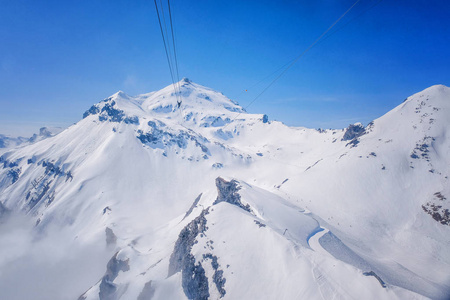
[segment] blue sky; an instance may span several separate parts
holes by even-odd
[[[43,126],[66,126],[78,121],[85,110],[98,101],[120,90],[132,95],[158,90],[171,83],[153,1],[102,1],[0,0],[0,133],[29,135]],[[354,8],[335,28],[340,30],[317,45],[302,58],[247,110],[253,113],[264,113],[289,125],[319,128],[341,128],[358,121],[366,124],[399,104],[408,96],[434,84],[450,85],[450,1],[383,1],[358,18],[354,18],[380,0],[361,0]],[[254,86],[258,82],[301,53],[345,11],[353,4],[355,0],[291,1],[286,0],[274,1],[188,1],[172,0],[172,5],[178,52],[180,76],[222,92],[245,107],[270,81]]]

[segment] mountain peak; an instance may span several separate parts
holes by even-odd
[[[201,127],[222,126],[231,122],[238,114],[245,113],[245,110],[235,102],[228,98],[223,94],[212,89],[193,82],[187,78],[183,78],[176,86],[172,84],[158,91],[142,94],[135,96],[129,96],[121,90],[97,104],[93,105],[83,116],[83,119],[90,115],[98,115],[100,121],[108,120],[118,122],[132,120],[132,124],[138,124],[140,118],[154,117],[168,119],[175,119],[185,124],[196,125]],[[261,118],[258,114],[257,118]],[[179,90],[175,88],[178,86]]]
[[[193,82],[187,78],[183,78],[180,82],[181,83],[179,92],[175,90],[173,85],[170,85],[154,93],[136,96],[136,100],[141,103],[143,110],[151,112],[164,113],[169,113],[178,110],[177,101],[181,100],[182,103],[179,109],[183,110],[186,114],[217,115],[226,115],[232,113],[241,113],[246,111],[235,102],[225,96],[221,93],[209,88]]]
[[[114,98],[118,98],[118,97],[127,99],[131,97],[130,96],[126,94],[126,93],[121,90],[119,90],[119,91],[115,93],[110,97]]]

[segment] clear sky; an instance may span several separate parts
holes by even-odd
[[[0,0],[0,133],[29,135],[43,126],[67,126],[81,119],[83,112],[93,104],[120,90],[132,95],[158,90],[171,83],[154,4],[152,0],[82,0],[78,1],[26,0]],[[450,1],[402,0],[398,1],[384,0],[363,15],[359,15],[380,0],[361,0],[354,8],[335,28],[340,30],[324,40],[310,51],[247,110],[252,113],[264,113],[289,125],[319,128],[341,128],[358,121],[366,124],[399,104],[408,96],[434,84],[450,85]],[[171,0],[179,62],[180,76],[222,92],[245,107],[271,80],[252,86],[301,53],[345,11],[353,4],[355,0],[292,1],[284,0],[233,1]]]

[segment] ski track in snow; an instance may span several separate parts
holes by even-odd
[[[320,227],[310,234],[307,240],[308,244],[311,248],[314,251],[324,255],[331,256],[331,254],[326,251],[321,245],[318,240],[325,234],[329,232],[329,230],[323,227]]]

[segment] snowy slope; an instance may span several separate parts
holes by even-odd
[[[0,157],[0,210],[25,212],[34,226],[26,225],[23,234],[31,237],[27,243],[11,238],[0,238],[0,247],[7,258],[0,261],[0,269],[8,270],[24,257],[32,257],[28,273],[45,274],[49,280],[42,283],[52,295],[36,288],[8,294],[11,299],[23,299],[32,294],[45,299],[58,294],[60,299],[191,299],[350,299],[421,299],[425,297],[445,300],[450,294],[450,234],[448,208],[450,157],[450,89],[444,86],[434,86],[410,97],[402,104],[366,127],[356,124],[344,130],[319,130],[289,127],[279,122],[272,122],[264,115],[253,115],[218,92],[184,79],[180,82],[182,105],[177,107],[173,87],[169,86],[157,92],[134,96],[119,92],[92,106],[79,122],[57,135],[5,153]],[[31,249],[36,243],[46,255],[48,245],[59,244],[71,249],[70,264],[62,254],[57,261],[75,268],[64,282],[57,267],[48,267],[51,257],[39,255],[31,256],[24,244]],[[0,287],[8,291],[19,281],[12,270],[0,272]],[[93,265],[89,275],[73,266]],[[86,256],[87,249],[95,256],[95,260]],[[67,281],[78,283],[67,288]],[[1,217],[7,225],[8,217]]]

